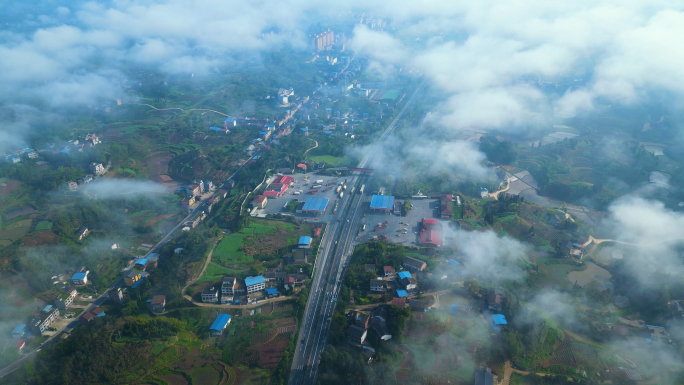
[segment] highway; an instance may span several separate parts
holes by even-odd
[[[340,203],[338,214],[329,224],[325,235],[321,240],[318,257],[315,263],[315,271],[310,292],[300,330],[289,381],[289,385],[314,384],[316,381],[321,354],[325,347],[332,317],[341,285],[344,269],[348,258],[352,253],[355,245],[354,240],[363,219],[364,211],[370,195],[366,189],[366,194],[354,194],[343,199]],[[367,168],[382,143],[393,131],[406,112],[415,101],[425,83],[424,79],[401,110],[358,165],[359,168]],[[372,176],[353,176],[348,183],[349,188],[356,187],[357,192],[362,183],[369,189]]]

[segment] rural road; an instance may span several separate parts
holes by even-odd
[[[493,199],[498,200],[498,196],[499,194],[509,190],[510,188],[510,178],[507,173],[506,176],[506,180],[507,184],[505,188],[497,191],[490,194],[490,197]]]
[[[307,149],[304,153],[304,155],[309,152],[309,151],[318,147],[318,143],[317,141],[312,139],[315,143],[315,145],[314,146]]]

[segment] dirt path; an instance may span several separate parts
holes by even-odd
[[[318,147],[318,142],[316,140],[310,139],[313,140],[315,143],[316,144],[312,147],[307,149],[304,153],[305,156],[309,151]]]
[[[502,385],[509,385],[511,375],[513,372],[524,375],[535,374],[542,377],[547,376],[553,376],[552,374],[542,373],[529,372],[516,369],[512,368],[510,360],[505,360],[505,366],[504,377]],[[568,381],[574,382],[574,379],[571,377],[567,377]]]
[[[211,251],[208,253],[207,258],[203,267],[199,275],[195,278],[182,289],[182,294],[183,292],[184,297],[188,298],[192,298],[184,294],[187,288],[188,287],[196,282],[199,278],[203,276],[208,266],[211,261],[213,253],[219,244],[222,238],[222,237],[216,241]]]
[[[147,106],[155,110],[162,111],[174,110],[187,111],[189,112],[194,111],[206,111],[213,112],[227,117],[231,116],[224,113],[209,109],[194,109],[196,108],[185,110],[182,108],[162,108],[164,109],[157,108],[149,104],[133,103],[126,103],[124,104],[129,104]]]
[[[506,176],[506,180],[507,184],[505,188],[489,194],[492,199],[497,200],[498,200],[498,195],[501,193],[508,191],[510,188],[510,178],[507,173]]]

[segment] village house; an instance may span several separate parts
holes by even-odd
[[[255,293],[264,289],[265,287],[265,280],[263,276],[259,275],[260,276],[251,277],[247,277],[245,278],[245,282],[247,293],[248,294],[250,294]]]
[[[499,292],[496,288],[491,288],[493,289],[489,289],[487,298],[488,300],[488,309],[497,312],[501,312],[502,310],[502,298]]]
[[[416,271],[423,271],[427,266],[425,262],[421,260],[415,258],[409,257],[405,257],[403,261],[403,266],[408,269],[410,269]]]
[[[100,163],[91,163],[90,168],[90,170],[93,174],[98,175],[102,173],[105,169],[103,165]]]
[[[199,185],[197,184],[190,184],[185,187],[186,195],[186,196],[191,197],[198,196],[201,194],[201,190]]]
[[[142,275],[142,271],[135,269],[129,269],[124,275],[124,282],[125,282],[127,286],[132,286],[141,279]]]
[[[221,291],[222,297],[229,297],[233,297],[235,294],[235,290],[237,289],[238,285],[237,279],[234,277],[225,277],[222,282]],[[222,298],[222,302],[223,302],[223,298]]]
[[[362,265],[362,269],[363,268],[365,272],[376,272],[376,265],[374,264],[366,264]]]
[[[409,299],[409,306],[413,311],[418,312],[425,312],[426,310],[426,304],[424,300],[413,299]]]
[[[395,270],[393,267],[389,266],[384,266],[383,268],[384,276],[387,277],[391,277],[395,275]]]
[[[54,301],[55,305],[58,309],[64,310],[68,308],[73,302],[74,298],[78,295],[78,291],[74,288],[69,288]]]
[[[373,323],[371,327],[371,328],[378,336],[381,340],[386,341],[390,340],[392,337],[392,335],[384,322],[379,322],[377,323]]]
[[[121,288],[120,287],[116,287],[108,291],[108,295],[110,300],[116,303],[121,304],[123,303],[123,293]]]
[[[351,325],[347,330],[347,340],[350,344],[359,346],[365,342],[367,335],[367,330],[363,328],[356,325]]]
[[[255,208],[259,209],[263,209],[267,204],[268,200],[266,196],[264,195],[257,195],[252,201],[252,206]]]
[[[417,281],[411,275],[408,271],[402,271],[397,274],[396,282],[397,286],[404,289],[404,290],[409,291],[416,289],[417,285]]]
[[[75,235],[78,239],[80,241],[84,239],[89,233],[89,231],[87,227],[81,227],[76,231]]]
[[[87,271],[83,272],[75,273],[72,277],[72,284],[76,286],[79,286],[86,285],[88,280],[87,276],[88,276],[89,271]]]
[[[41,335],[49,328],[53,321],[57,318],[59,314],[59,310],[55,307],[51,305],[46,305],[41,311],[30,323],[30,328],[33,334]]]
[[[157,295],[155,296],[154,296],[151,302],[151,308],[152,312],[157,313],[163,313],[165,309],[166,301],[165,296],[163,295]]]
[[[218,302],[218,290],[214,287],[208,287],[204,288],[201,294],[201,298],[202,302],[210,303],[214,303]]]
[[[230,323],[232,317],[228,314],[220,313],[212,324],[209,329],[211,334],[215,336],[221,335],[226,328]]]
[[[385,283],[383,280],[377,279],[374,279],[370,280],[370,290],[371,292],[380,293],[384,293],[385,291]]]

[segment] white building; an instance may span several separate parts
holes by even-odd
[[[213,303],[219,302],[218,301],[218,290],[214,287],[207,287],[202,291],[201,296],[202,302]]]
[[[245,278],[245,282],[247,294],[251,294],[265,289],[265,281],[264,277],[260,275],[261,276],[251,277],[247,277]]]

